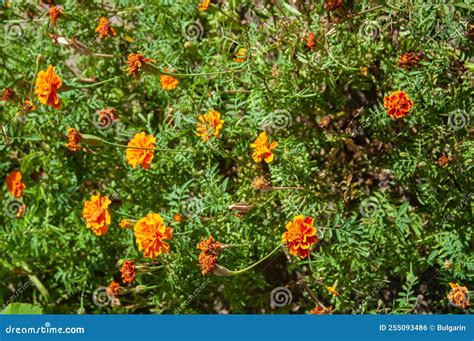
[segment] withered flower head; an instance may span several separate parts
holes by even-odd
[[[407,52],[405,53],[399,57],[398,63],[399,67],[406,69],[409,69],[413,67],[417,66],[418,62],[419,62],[420,58],[416,53],[411,52]]]
[[[324,7],[327,11],[332,11],[338,8],[342,7],[343,3],[343,0],[325,0]]]
[[[135,279],[136,273],[134,260],[129,260],[131,261],[124,261],[124,262],[121,268],[121,274],[123,283],[132,283]]]
[[[138,72],[142,67],[144,64],[148,63],[155,62],[155,60],[149,58],[145,58],[142,54],[138,53],[131,53],[128,57],[127,62],[128,66],[127,70],[129,75],[133,74],[135,79],[138,79]]]
[[[331,314],[332,310],[332,306],[324,307],[317,305],[316,307],[311,310],[310,314],[320,315]]]
[[[7,88],[3,90],[2,98],[0,98],[4,101],[8,101],[12,99],[14,95],[14,92],[12,88]]]
[[[65,146],[70,150],[75,152],[81,149],[80,145],[81,139],[82,141],[82,136],[76,129],[72,128],[68,128],[68,142]]]
[[[252,184],[252,188],[255,190],[266,190],[270,188],[271,188],[271,184],[269,180],[268,180],[266,176],[257,176],[253,179]]]
[[[198,261],[200,266],[202,270],[202,275],[207,275],[213,271],[216,267],[219,256],[223,249],[222,245],[219,241],[214,241],[214,239],[211,235],[208,240],[204,240],[204,239],[199,242],[197,246],[201,251]]]

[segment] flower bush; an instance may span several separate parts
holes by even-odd
[[[474,285],[473,227],[472,52],[473,33],[472,10],[467,2],[427,4],[423,1],[256,1],[49,1],[0,1],[1,34],[0,168],[2,175],[0,230],[0,304],[5,305],[24,281],[32,282],[15,301],[39,306],[46,313],[292,313],[305,314],[354,313],[469,313],[469,291]],[[280,287],[291,294],[286,305],[276,304],[272,293]]]

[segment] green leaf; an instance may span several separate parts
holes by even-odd
[[[0,314],[43,314],[43,311],[41,307],[30,304],[24,303],[12,303],[7,306],[4,310],[0,312]]]

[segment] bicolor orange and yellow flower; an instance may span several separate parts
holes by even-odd
[[[148,135],[144,132],[140,132],[135,135],[130,141],[127,146],[126,153],[126,159],[129,165],[135,168],[139,165],[144,169],[149,169],[153,158],[154,157],[155,139],[153,135]]]
[[[302,215],[294,217],[292,221],[288,222],[286,226],[287,231],[282,235],[282,239],[283,243],[289,247],[290,254],[297,255],[303,259],[308,257],[310,253],[310,249],[312,245],[317,243],[318,239],[316,232],[316,229],[313,225],[314,219],[310,217],[306,217]]]
[[[274,156],[272,150],[278,146],[277,142],[270,143],[264,130],[258,137],[255,142],[250,145],[254,150],[252,157],[255,162],[261,162],[263,159],[267,163],[273,162]]]
[[[388,96],[384,96],[384,108],[388,109],[387,114],[392,118],[398,119],[407,116],[409,112],[413,106],[413,101],[409,99],[408,94],[403,91],[396,91]]]
[[[198,117],[198,123],[196,127],[196,135],[202,138],[203,141],[206,142],[210,140],[213,136],[217,138],[220,136],[220,131],[222,130],[224,122],[221,118],[221,114],[214,110],[209,110],[209,112],[205,114]]]
[[[7,191],[15,197],[18,198],[23,196],[26,186],[22,181],[22,173],[19,171],[13,171],[7,175],[6,180]]]
[[[61,101],[58,95],[58,91],[62,84],[62,80],[59,76],[54,74],[55,70],[53,66],[49,65],[46,71],[42,70],[38,73],[38,77],[36,81],[36,87],[35,92],[37,95],[39,102],[53,107],[53,108],[57,109],[61,107]]]
[[[171,227],[166,227],[163,218],[158,214],[154,213],[150,213],[136,222],[134,228],[134,233],[139,250],[143,252],[145,257],[154,259],[163,253],[169,253],[170,249],[169,244],[164,240],[170,240],[173,236],[173,232]]]
[[[111,217],[108,208],[112,201],[106,196],[101,197],[100,193],[91,196],[90,200],[85,201],[82,213],[84,219],[85,219],[87,228],[91,229],[95,235],[100,236],[105,235],[108,230],[108,226],[111,222]]]

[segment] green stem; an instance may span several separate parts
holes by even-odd
[[[118,76],[106,80],[95,83],[90,84],[81,86],[64,86],[62,90],[61,88],[61,91],[67,91],[77,89],[89,88],[104,84],[121,78],[124,76]]]
[[[263,258],[247,267],[243,269],[235,271],[230,271],[230,276],[234,275],[238,275],[250,270],[254,268],[263,262],[268,259],[276,253],[280,248],[282,244],[279,244],[278,246]]]
[[[220,71],[205,73],[174,73],[162,71],[156,66],[150,63],[146,63],[144,69],[156,74],[162,74],[166,75],[182,77],[191,76],[203,76],[212,75],[225,74],[237,72],[238,72],[242,71],[238,69],[224,71]]]
[[[137,147],[119,144],[111,142],[105,140],[101,140],[105,143],[114,146],[125,148],[135,149],[146,150],[160,151],[179,152],[193,152],[193,150],[185,150],[169,149],[159,148],[161,149],[151,148]]]

